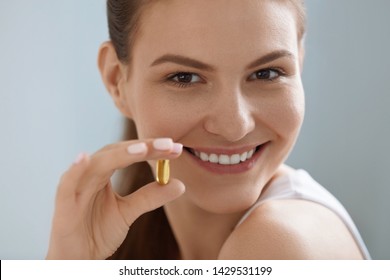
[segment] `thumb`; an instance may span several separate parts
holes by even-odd
[[[120,201],[119,206],[120,210],[129,226],[140,216],[145,213],[153,210],[160,207],[182,195],[185,191],[185,187],[183,183],[177,179],[171,178],[170,182],[164,186],[160,185],[156,182],[149,183],[130,195],[123,197]]]

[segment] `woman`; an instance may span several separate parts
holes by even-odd
[[[94,259],[117,258],[150,259],[353,259],[370,258],[365,246],[351,219],[337,200],[302,170],[296,170],[283,164],[297,139],[304,115],[304,94],[301,79],[304,50],[303,42],[305,23],[303,2],[298,0],[257,0],[233,1],[227,0],[117,1],[107,0],[110,41],[102,44],[99,54],[98,63],[103,81],[116,106],[127,119],[125,141],[107,146],[90,156],[82,153],[62,177],[58,189],[50,243],[47,259]],[[167,185],[161,186],[154,182],[153,173],[157,159],[171,159],[171,179]],[[124,168],[121,197],[113,190],[110,179],[115,170]]]

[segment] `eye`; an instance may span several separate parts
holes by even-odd
[[[199,75],[193,73],[187,72],[179,72],[174,74],[173,74],[168,77],[168,81],[172,82],[173,83],[178,86],[183,87],[190,86],[195,83],[201,82],[201,79]]]
[[[256,72],[252,74],[249,78],[249,80],[265,80],[272,81],[279,78],[279,77],[284,75],[283,74],[280,70],[269,68],[271,69],[263,69]]]

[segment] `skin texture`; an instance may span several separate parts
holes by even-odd
[[[131,154],[126,150],[141,142],[136,140],[120,142],[104,147],[89,157],[86,153],[74,163],[69,168],[62,176],[58,187],[50,241],[46,259],[104,259],[112,255],[123,241],[127,234],[129,226],[142,214],[157,208],[178,197],[184,192],[184,186],[180,181],[173,179],[163,188],[154,182],[147,185],[132,194],[125,197],[121,197],[113,191],[110,178],[115,170],[146,159],[157,159],[162,157],[172,159],[177,157],[181,154],[181,149],[175,149],[171,140],[165,149],[156,149],[153,144],[154,140],[149,139],[143,141],[144,150]]]
[[[122,73],[116,76],[117,86],[112,86],[110,92],[123,114],[135,121],[140,139],[167,136],[187,147],[214,150],[222,148],[232,149],[269,143],[266,150],[253,168],[245,173],[216,175],[196,166],[185,151],[180,158],[171,162],[171,174],[186,184],[186,192],[181,198],[166,206],[166,211],[180,243],[187,244],[190,239],[202,253],[210,251],[209,245],[194,241],[195,232],[190,223],[200,224],[205,227],[212,226],[215,248],[208,255],[214,257],[236,222],[245,210],[256,201],[265,185],[275,175],[294,144],[303,120],[304,110],[304,97],[300,74],[303,52],[297,39],[297,26],[294,9],[282,2],[266,1],[211,1],[159,1],[143,13],[141,31],[134,45],[131,64],[121,68]],[[197,65],[184,65],[173,62],[158,62],[165,55],[177,55],[209,65],[205,70]],[[166,78],[177,72],[195,73],[189,86],[180,88]],[[275,69],[282,74],[273,80],[255,79],[256,71]],[[265,63],[254,63],[259,59],[271,54],[275,56]],[[113,50],[108,44],[105,51]],[[200,257],[200,252],[192,257]]]
[[[214,150],[220,148],[232,149],[270,142],[263,156],[254,168],[245,174],[217,176],[207,172],[193,164],[186,153],[171,164],[173,176],[183,181],[188,188],[184,197],[188,202],[212,213],[232,213],[245,210],[258,198],[263,187],[271,178],[284,160],[294,144],[303,120],[304,98],[300,75],[300,65],[295,18],[289,6],[265,1],[247,1],[244,5],[235,1],[195,1],[160,1],[153,5],[142,17],[142,28],[132,53],[132,63],[126,69],[119,83],[119,97],[126,115],[134,119],[140,139],[167,136],[187,147]],[[215,70],[209,71],[170,62],[153,65],[157,59],[167,54],[181,55],[212,66]],[[184,88],[175,85],[166,78],[179,71],[196,73],[195,82]],[[279,69],[286,75],[273,81],[257,80],[250,77],[257,71],[272,67]],[[254,61],[276,51],[282,51],[290,53],[268,63],[248,68]],[[219,198],[224,193],[224,199]]]
[[[275,259],[273,260],[306,259],[324,260],[331,259],[361,259],[361,255],[347,229],[340,219],[331,211],[317,204],[306,201],[288,200],[283,201],[275,201],[260,206],[237,230],[232,233],[224,244],[218,256],[219,259]],[[331,230],[327,229],[325,225],[332,225]],[[307,215],[307,211],[310,211],[311,215]],[[282,214],[284,219],[279,219]]]
[[[304,94],[301,79],[301,69],[303,58],[303,46],[297,39],[297,22],[294,8],[285,1],[186,0],[156,1],[141,16],[141,27],[131,52],[131,62],[126,65],[118,61],[112,44],[108,41],[101,46],[98,62],[103,81],[115,104],[123,115],[134,120],[140,140],[130,143],[138,143],[148,139],[167,137],[190,148],[212,152],[235,151],[267,143],[261,155],[251,168],[245,172],[217,174],[200,167],[186,150],[172,154],[172,147],[163,153],[155,150],[149,142],[147,153],[129,158],[124,155],[128,142],[117,143],[104,149],[78,165],[71,167],[60,184],[48,258],[107,258],[121,243],[126,235],[126,228],[141,214],[162,204],[179,245],[182,259],[250,258],[356,258],[360,256],[352,239],[345,227],[335,215],[325,208],[305,202],[271,202],[254,211],[243,224],[234,229],[241,216],[258,198],[263,190],[273,179],[290,171],[283,163],[296,141],[304,116]],[[158,158],[170,158],[171,182],[162,188],[146,187],[128,197],[120,198],[111,189],[110,178],[114,170],[138,161],[147,160],[153,169]],[[125,158],[121,164],[115,164],[114,150]],[[77,206],[86,214],[74,222]],[[323,244],[320,236],[324,231],[329,237]],[[179,81],[177,72],[188,73]],[[338,254],[341,244],[346,254]],[[322,216],[321,223],[312,222]],[[112,234],[112,224],[118,226]],[[79,202],[80,193],[86,198]],[[69,190],[72,200],[67,200]]]

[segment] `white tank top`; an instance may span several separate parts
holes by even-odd
[[[269,200],[284,199],[301,199],[317,203],[326,207],[331,210],[340,217],[347,227],[355,240],[362,254],[365,259],[371,259],[370,255],[362,238],[356,226],[348,213],[339,201],[328,191],[318,183],[304,170],[301,169],[275,179],[261,195],[259,199],[244,215],[238,223],[237,226],[243,222],[252,212],[255,208]]]

